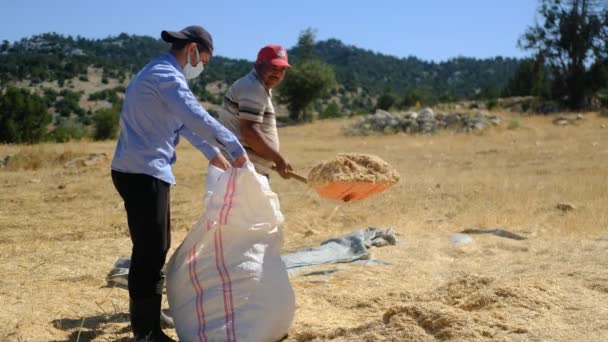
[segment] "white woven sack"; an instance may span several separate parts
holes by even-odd
[[[281,213],[277,195],[271,191],[268,180],[255,172],[254,166],[249,163],[245,167],[238,169],[231,168],[225,172],[210,169],[207,180],[207,194],[205,198],[205,212],[170,259],[167,269],[167,295],[176,330],[181,341],[277,341],[286,335],[294,317],[295,305],[294,295],[283,263],[280,257],[280,250],[283,242],[282,233],[283,217]]]

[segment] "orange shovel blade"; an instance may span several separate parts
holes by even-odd
[[[392,186],[392,183],[380,183],[358,182],[341,182],[333,182],[322,185],[314,186],[314,189],[318,192],[321,197],[345,201],[364,199],[372,195],[383,191]]]

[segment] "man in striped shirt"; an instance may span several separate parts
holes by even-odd
[[[292,169],[287,159],[279,152],[279,140],[276,125],[275,110],[272,101],[272,89],[278,86],[283,79],[286,71],[290,67],[286,50],[281,45],[268,45],[259,50],[253,70],[232,84],[225,95],[222,112],[220,112],[219,121],[237,136],[247,151],[250,159],[255,165],[258,172],[265,172],[267,168],[274,167],[282,177],[288,178],[288,172]]]

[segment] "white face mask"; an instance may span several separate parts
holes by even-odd
[[[188,53],[187,62],[185,66],[184,67],[184,74],[187,79],[193,79],[197,77],[202,73],[204,69],[204,65],[198,51],[198,49],[195,49],[198,62],[197,66],[193,66],[190,59],[190,53]]]

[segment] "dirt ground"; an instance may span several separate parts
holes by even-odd
[[[367,226],[396,229],[398,245],[372,249],[373,257],[393,264],[389,266],[328,265],[316,269],[341,269],[333,274],[308,277],[294,276],[290,279],[296,294],[296,317],[287,341],[469,341],[473,340],[524,341],[608,341],[608,127],[608,119],[589,112],[574,125],[555,126],[551,117],[524,117],[500,112],[505,124],[482,133],[348,137],[341,134],[341,128],[353,121],[334,120],[280,129],[282,148],[298,172],[306,174],[317,162],[343,152],[375,153],[395,167],[402,180],[388,191],[366,200],[345,203],[321,199],[303,184],[273,176],[273,189],[279,194],[285,219],[285,253]],[[0,170],[0,303],[0,341],[130,341],[127,291],[106,285],[105,277],[118,257],[130,255],[130,244],[123,205],[110,180],[109,167],[115,142],[26,145],[0,145],[0,159],[9,154],[9,164]],[[201,215],[206,163],[202,155],[185,141],[178,149],[178,160],[174,170],[178,183],[172,190],[173,250]],[[492,235],[472,235],[472,244],[453,244],[449,236],[468,228],[501,228],[528,238],[520,241]]]

